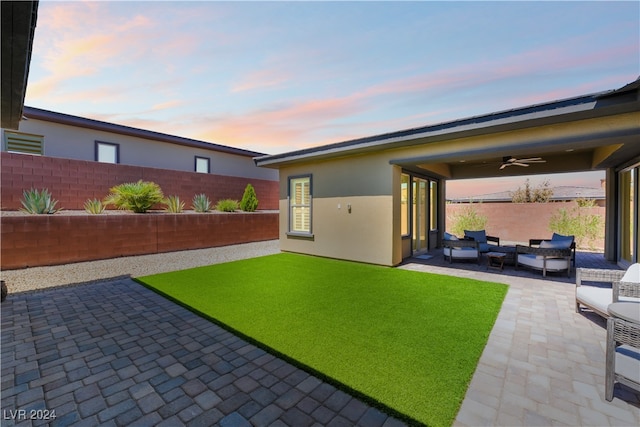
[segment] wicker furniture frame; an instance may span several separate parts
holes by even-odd
[[[576,244],[574,240],[570,245],[570,248],[572,252],[572,260],[574,268],[575,268],[576,262]],[[529,246],[534,246],[538,247],[543,241],[548,241],[548,239],[530,239],[529,242]]]
[[[547,259],[563,259],[567,260],[567,277],[571,277],[571,261],[572,253],[570,248],[565,249],[549,248],[542,248],[520,245],[516,245],[516,252],[515,269],[518,270],[519,260],[518,254],[532,254],[538,257],[542,257],[542,268],[535,267],[526,265],[526,267],[541,270],[545,278],[548,271],[552,271],[556,272],[565,270],[564,268],[560,269],[551,269],[547,267]]]
[[[619,299],[619,282],[626,272],[623,270],[596,269],[588,268],[578,268],[576,271],[576,286],[575,290],[576,312],[580,313],[581,309],[581,305],[587,307],[596,313],[605,318],[609,317],[608,313],[604,312],[590,304],[585,303],[585,301],[580,298],[579,291],[583,281],[597,282],[602,283],[612,283],[612,302],[617,302]],[[634,296],[632,295],[625,295],[628,287],[625,284],[623,296]]]
[[[605,397],[607,401],[613,401],[614,385],[616,381],[640,392],[640,383],[626,376],[624,372],[616,372],[616,359],[625,360],[634,370],[634,366],[637,361],[637,369],[640,370],[640,362],[636,358],[640,351],[640,324],[614,317],[609,317],[607,321],[607,336],[606,359],[605,386]],[[638,303],[628,303],[631,304],[640,304]],[[639,288],[640,284],[636,284]]]

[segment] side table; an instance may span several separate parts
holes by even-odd
[[[504,266],[504,262],[506,257],[506,253],[496,252],[486,252],[487,260],[487,269],[492,268],[498,269],[502,271]]]

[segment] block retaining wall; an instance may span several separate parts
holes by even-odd
[[[106,164],[97,162],[0,152],[0,177],[2,184],[0,203],[0,210],[20,210],[23,191],[32,188],[40,189],[46,188],[58,202],[57,206],[69,210],[83,210],[85,202],[89,199],[104,199],[111,187],[127,182],[134,182],[139,180],[152,181],[160,185],[165,196],[176,195],[185,202],[185,207],[190,208],[192,200],[195,194],[205,193],[214,204],[221,199],[241,199],[247,184],[251,183],[255,188],[259,202],[258,210],[277,210],[279,201],[279,182],[275,181],[211,174],[207,174],[116,164]]]
[[[123,256],[149,254],[212,247],[276,239],[278,238],[278,212],[256,212],[250,213],[165,214],[161,213],[104,215],[69,215],[5,216],[1,217],[0,268],[6,270],[112,258]]]
[[[566,209],[569,213],[577,206],[576,202],[559,202],[555,203],[477,203],[471,204],[478,214],[487,216],[486,230],[488,235],[497,236],[503,241],[512,242],[519,242],[523,244],[528,244],[529,239],[541,239],[550,238],[553,232],[549,228],[551,217],[561,208]],[[450,229],[455,215],[470,205],[466,203],[446,204],[447,224]],[[604,238],[583,244],[582,249],[604,250]],[[602,207],[594,207],[592,208],[583,208],[585,213],[599,215],[602,219],[602,224],[604,224],[606,208]],[[601,235],[604,236],[604,225]]]

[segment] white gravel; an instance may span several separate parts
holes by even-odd
[[[15,293],[66,285],[97,281],[115,277],[128,275],[135,277],[185,269],[274,254],[280,252],[278,240],[267,241],[212,248],[147,255],[123,257],[96,261],[75,263],[62,265],[2,271],[0,276],[6,283],[9,293]]]

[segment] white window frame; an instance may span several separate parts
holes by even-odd
[[[120,144],[101,141],[95,141],[95,161],[102,163],[113,164],[120,164]],[[100,147],[109,147],[114,149],[115,156],[114,161],[102,159],[100,157]]]
[[[309,237],[313,237],[312,230],[313,217],[312,214],[312,189],[312,175],[306,175],[292,176],[288,178],[288,190],[289,220],[288,235],[292,236]],[[295,188],[300,185],[300,192]],[[305,193],[309,194],[305,201]],[[308,227],[303,225],[308,222]],[[305,213],[308,218],[305,218]]]
[[[210,172],[210,158],[201,156],[195,156],[195,161],[194,169],[196,173],[204,173],[209,174]],[[200,161],[206,161],[206,171],[200,170],[198,170],[198,166]]]

